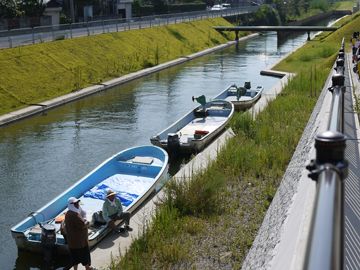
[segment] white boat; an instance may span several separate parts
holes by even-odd
[[[223,10],[231,8],[231,5],[227,3],[222,3],[224,4],[217,4],[211,7],[210,10],[212,11],[216,11]]]
[[[170,154],[175,155],[181,153],[195,153],[200,151],[214,139],[225,127],[234,113],[234,107],[232,103],[224,100],[212,100],[212,101],[205,103],[190,111],[170,126],[150,139],[152,144],[159,146],[167,150]]]
[[[246,82],[244,86],[245,87],[239,87],[235,84],[233,84],[229,86],[223,91],[216,96],[215,99],[223,99],[225,100],[233,103],[235,107],[235,110],[240,111],[246,110],[253,106],[261,97],[262,93],[264,89],[262,86],[258,86],[255,88],[251,88],[251,86],[250,82]]]
[[[42,233],[50,232],[54,233],[53,246],[59,254],[68,253],[68,248],[65,240],[60,230],[61,221],[67,210],[67,202],[68,198],[73,197],[80,198],[81,202],[81,208],[87,212],[86,217],[88,221],[92,220],[93,214],[101,210],[108,189],[115,191],[121,200],[124,210],[133,213],[140,205],[153,192],[161,188],[168,176],[167,172],[168,168],[168,154],[162,149],[151,145],[131,148],[124,150],[105,161],[92,171],[81,179],[68,189],[40,209],[32,213],[18,224],[11,228],[11,232],[19,249],[34,252],[46,252],[42,243],[43,238]],[[88,230],[89,244],[90,248],[95,245],[111,231],[106,224],[99,225],[92,222]]]

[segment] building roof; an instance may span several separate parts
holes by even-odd
[[[62,7],[62,2],[61,4],[59,0],[51,0],[47,2],[46,7],[52,8],[61,7]]]

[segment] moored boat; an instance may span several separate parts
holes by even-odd
[[[240,111],[246,110],[250,108],[259,100],[264,89],[262,86],[258,86],[255,88],[251,88],[251,86],[250,82],[245,82],[244,87],[239,87],[235,84],[233,84],[229,86],[223,91],[216,96],[215,99],[223,99],[233,103],[235,107],[235,110]]]
[[[175,155],[182,153],[195,153],[200,151],[206,147],[225,127],[234,113],[234,105],[230,102],[223,100],[213,100],[209,102],[206,102],[192,110],[186,114],[174,123],[150,139],[152,144],[159,146],[167,150],[170,154]],[[203,99],[205,102],[205,97],[201,96]]]
[[[121,201],[124,210],[133,213],[140,205],[153,192],[159,190],[166,180],[168,176],[168,154],[162,149],[158,147],[149,145],[130,148],[122,151],[108,159],[61,194],[47,204],[31,214],[26,218],[11,228],[11,232],[19,249],[34,252],[44,252],[44,247],[43,243],[47,232],[53,233],[53,246],[59,254],[68,252],[67,244],[60,230],[61,223],[67,210],[67,202],[68,198],[73,197],[80,198],[81,202],[81,208],[86,211],[86,220],[92,221],[94,214],[101,210],[108,189],[114,190]],[[88,231],[89,244],[90,248],[95,245],[110,232],[110,228],[105,224],[98,224],[91,221]]]

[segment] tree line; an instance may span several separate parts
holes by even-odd
[[[45,9],[45,5],[43,1],[44,0],[0,0],[0,18],[11,18],[24,16],[33,17],[40,17],[43,13]]]
[[[284,23],[291,19],[307,12],[311,9],[319,9],[326,12],[329,8],[330,4],[329,0],[265,0],[264,6],[262,6],[251,20],[255,23],[279,24]],[[40,17],[43,13],[45,9],[44,0],[0,0],[0,18],[11,18],[24,16],[33,17]],[[158,13],[163,13],[168,10],[167,6],[176,3],[182,4],[197,3],[201,2],[206,4],[208,6],[218,2],[218,0],[204,0],[202,1],[196,0],[135,0],[132,7],[136,10],[140,7],[150,5],[154,7],[154,11]],[[81,0],[81,2],[88,3],[95,1],[92,0]],[[233,2],[230,0],[225,0],[221,2]]]

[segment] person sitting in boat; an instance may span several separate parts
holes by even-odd
[[[240,97],[245,95],[246,93],[246,89],[245,87],[241,87],[241,86],[237,88],[236,96],[238,101],[239,101]]]
[[[103,217],[108,224],[109,227],[114,231],[120,232],[124,232],[125,230],[130,231],[133,229],[129,226],[130,220],[130,213],[125,211],[123,211],[123,209],[122,205],[120,201],[116,196],[116,192],[112,191],[113,190],[108,190],[107,193],[106,198],[103,204],[102,211],[102,213]],[[125,228],[120,228],[119,230],[115,224],[116,219],[117,220],[124,220],[125,226]]]

